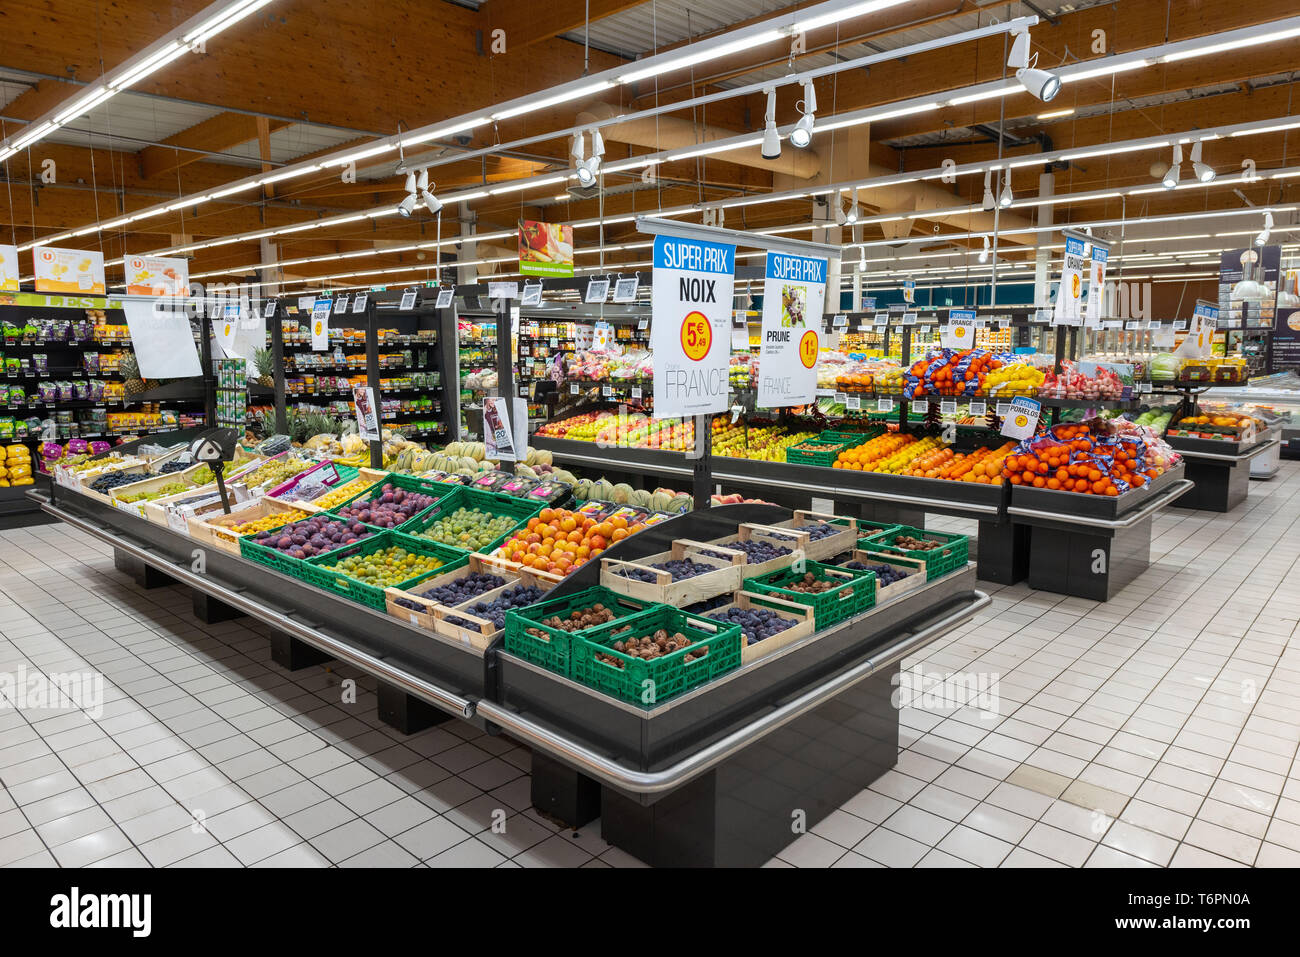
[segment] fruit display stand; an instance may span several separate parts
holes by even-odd
[[[483,647],[421,627],[253,562],[57,485],[48,495],[28,492],[44,511],[113,547],[116,564],[145,587],[179,584],[191,590],[197,615],[210,622],[245,613],[270,625],[273,659],[291,669],[335,658],[379,679],[380,718],[410,734],[450,713],[532,748],[534,802],[540,810],[582,824],[603,811],[605,839],[653,864],[759,864],[791,841],[790,814],[805,809],[810,827],[894,765],[898,755],[898,714],[889,701],[900,660],[968,620],[990,601],[974,589],[973,568],[965,567],[843,623],[796,640],[650,708],[619,699],[506,652],[499,634]],[[610,558],[642,560],[668,550],[686,532],[706,539],[726,537],[747,521],[766,526],[792,519],[789,512],[776,506],[736,505],[696,512],[663,521],[608,548]],[[599,565],[593,561],[566,578],[546,598],[564,598],[598,585]]]

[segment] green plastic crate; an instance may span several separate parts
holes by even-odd
[[[739,666],[741,662],[743,641],[740,624],[719,622],[662,605],[642,614],[586,631],[574,639],[572,647],[572,679],[618,699],[645,707],[651,707],[701,685]],[[655,659],[647,660],[622,654],[611,647],[623,637],[642,637],[661,628],[671,633],[680,632],[693,641],[687,647]],[[686,657],[705,649],[708,653],[688,661]],[[621,667],[596,656],[608,656],[620,662]],[[627,624],[632,628],[619,634]]]
[[[926,562],[927,580],[933,580],[965,566],[969,558],[969,537],[952,533],[922,530],[907,526],[900,526],[896,529],[881,532],[861,540],[859,544],[860,549],[892,553]],[[929,550],[910,550],[898,547],[893,543],[901,536],[944,542],[943,548]]]
[[[622,595],[601,586],[594,586],[578,593],[537,603],[522,609],[512,609],[507,613],[504,631],[505,650],[514,655],[567,677],[571,677],[571,650],[574,633],[541,624],[543,619],[555,616],[565,619],[574,611],[600,603],[619,614],[617,620],[645,612],[658,606],[654,603]],[[528,628],[536,628],[550,637],[546,640],[527,633]]]
[[[513,527],[481,548],[473,549],[450,546],[462,551],[478,551],[486,554],[496,549],[516,530],[531,518],[539,514],[543,507],[550,507],[540,503],[534,504],[525,499],[502,493],[488,492],[463,486],[453,487],[451,492],[398,528],[403,533],[417,537],[434,523],[460,509],[478,509],[494,516],[506,516],[515,520]]]
[[[241,557],[294,577],[302,578],[301,567],[307,559],[299,559],[285,554],[277,549],[260,544],[255,541],[256,533],[240,536],[238,540]],[[385,531],[365,524],[366,529],[373,533]],[[313,516],[309,515],[298,521],[307,521]],[[319,558],[332,553],[328,552],[314,557]],[[327,517],[336,518],[329,513],[325,513]],[[352,546],[340,546],[346,548]]]
[[[745,580],[743,590],[776,596],[814,609],[816,627],[819,631],[875,607],[876,579],[874,572],[861,570],[843,569],[836,566],[811,561],[805,562],[802,572],[792,568],[779,570]],[[808,593],[790,590],[788,586],[803,578],[806,573],[812,573],[817,580],[840,579],[845,573],[852,576],[841,584],[822,593]]]
[[[808,439],[798,444],[802,446],[813,446],[811,449],[790,446],[785,449],[785,462],[791,464],[831,467],[840,453],[848,447],[843,441],[829,441],[821,439]]]
[[[848,448],[853,448],[883,434],[887,430],[882,426],[874,426],[864,431],[850,431],[828,430],[821,433],[819,439],[823,441],[844,443]]]
[[[298,575],[310,584],[381,611],[387,610],[384,586],[371,585],[324,567],[358,554],[368,554],[393,546],[400,546],[409,552],[436,557],[443,562],[441,566],[389,586],[403,590],[411,588],[428,578],[447,572],[467,562],[467,554],[426,540],[414,538],[394,531],[385,531],[359,542],[300,562]]]
[[[380,495],[387,489],[397,488],[426,494],[438,500],[460,486],[450,485],[399,473],[389,473],[388,476],[328,510],[332,514],[363,499],[369,501],[374,495]]]
[[[902,528],[901,524],[876,522],[858,519],[858,530],[863,533],[858,539],[857,548],[862,549],[866,548],[870,539],[883,533],[895,532]]]

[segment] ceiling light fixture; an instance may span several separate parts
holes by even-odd
[[[1255,246],[1264,247],[1269,241],[1274,224],[1273,213],[1270,211],[1265,213],[1265,223],[1264,228],[1256,237],[1254,241]]]
[[[1072,115],[1076,112],[1074,107],[1062,109],[1043,113],[1037,115],[1035,119],[1042,120],[1048,120],[1066,117]]]
[[[1028,30],[1024,29],[1015,32],[1011,51],[1007,63],[1008,68],[1014,69],[1017,81],[1029,92],[1044,102],[1049,102],[1059,93],[1061,86],[1061,79],[1053,73],[1037,68],[1038,54],[1033,54],[1032,62],[1029,54],[1030,40]]]
[[[992,170],[990,169],[985,171],[982,207],[985,211],[991,211],[995,208],[996,202],[991,184]]]
[[[1008,175],[999,199],[999,204],[1003,209],[1011,206],[1014,201],[1014,195],[1010,185]]]
[[[761,154],[764,159],[774,160],[781,156],[781,141],[775,118],[776,110],[776,93],[775,88],[767,88],[767,102],[765,118],[766,123],[765,127]]]
[[[798,105],[802,115],[789,135],[789,139],[792,145],[800,149],[807,148],[810,144],[815,124],[815,114],[817,107],[815,89],[812,80],[805,80],[803,84],[804,94],[803,100]]]
[[[398,214],[404,218],[410,218],[417,204],[416,183],[416,176],[414,172],[408,172],[406,176],[405,189],[407,194],[398,205],[396,210]]]
[[[427,169],[421,169],[417,181],[417,190],[426,207],[431,214],[438,214],[444,205],[430,190],[429,174]]]
[[[584,158],[575,153],[577,161],[575,170],[580,186],[589,187],[596,183],[605,149],[601,135],[598,129],[591,129],[592,151],[590,157]],[[575,136],[575,150],[582,151],[581,133]]]
[[[1165,189],[1173,189],[1177,187],[1180,181],[1181,175],[1181,164],[1183,160],[1182,148],[1180,144],[1176,144],[1173,148],[1173,159],[1172,163],[1168,169],[1163,175],[1162,180],[1162,184]]]
[[[1198,140],[1192,147],[1190,157],[1194,174],[1199,183],[1207,184],[1213,182],[1218,174],[1213,168],[1202,161],[1202,141]]]
[[[987,263],[989,259],[991,248],[990,239],[986,234],[983,238],[983,247],[981,252],[979,255],[979,263]]]
[[[845,224],[852,226],[856,224],[861,217],[862,213],[858,203],[858,189],[856,186],[851,189],[851,205],[845,216]]]

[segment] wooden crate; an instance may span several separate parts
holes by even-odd
[[[438,602],[425,597],[423,593],[476,573],[496,575],[505,579],[505,585],[489,590],[494,592],[520,583],[535,585],[540,584],[531,569],[510,569],[480,553],[471,553],[466,564],[446,573],[424,580],[412,589],[403,590],[392,587],[385,589],[387,613],[391,616],[429,630],[434,630],[434,609],[440,606]],[[406,599],[422,606],[421,610],[410,609],[396,603],[396,599]],[[473,597],[469,605],[482,600],[482,595]],[[553,583],[547,582],[539,586],[548,589]]]
[[[699,613],[706,618],[732,608],[750,609],[757,608],[769,608],[784,617],[795,619],[796,624],[777,634],[751,645],[746,644],[742,635],[742,666],[805,638],[815,632],[815,617],[813,608],[787,601],[781,598],[743,591],[739,591],[728,604]]]
[[[215,514],[222,514],[222,508],[215,482],[207,485],[190,489],[180,493],[144,503],[144,517],[150,522],[169,527],[182,534],[189,535],[188,520],[193,517],[211,517]],[[212,502],[192,511],[179,512],[173,507],[180,503],[202,495],[210,495],[214,498]],[[238,504],[232,495],[231,506]]]
[[[183,470],[159,475],[152,475],[139,481],[113,489],[110,498],[110,504],[140,518],[147,518],[145,511],[146,501],[128,502],[121,501],[121,496],[150,492],[171,484],[184,483],[191,486],[186,492],[192,491],[199,486],[192,485],[190,477],[206,466],[206,463],[196,463]]]
[[[232,506],[232,513],[187,518],[187,527],[191,538],[236,555],[240,554],[239,540],[241,536],[230,529],[235,526],[272,515],[283,516],[283,524],[308,518],[310,513],[264,497]]]
[[[923,587],[927,581],[926,563],[922,560],[891,554],[854,549],[847,561],[858,561],[869,565],[884,564],[908,572],[908,577],[888,586],[881,586],[877,578],[876,606]]]
[[[120,472],[139,475],[142,480],[151,476],[148,464],[141,461],[136,464],[124,466],[116,469],[109,469],[98,471],[87,477],[83,484],[69,484],[68,487],[74,488],[82,494],[104,504],[111,504],[110,494],[95,491],[90,488],[95,479],[114,472]]]
[[[749,572],[745,553],[720,546],[683,539],[674,541],[670,550],[633,561],[624,561],[602,558],[601,584],[615,592],[631,597],[681,608],[717,595],[740,590],[742,582]],[[655,563],[685,559],[712,566],[715,570],[674,582],[670,572],[652,567]],[[653,583],[626,577],[618,572],[626,570],[648,571],[656,577]],[[727,557],[720,558],[703,552],[723,552]]]
[[[526,572],[537,580],[539,584],[549,589],[563,580],[565,576],[555,573],[534,569],[517,562],[503,558],[498,549],[488,555],[480,555],[481,560],[487,565],[517,574]]]
[[[299,509],[313,513],[327,510],[310,502],[296,501],[283,497],[286,493],[292,489],[302,477],[311,473],[313,469],[304,472],[271,491],[277,494],[268,491],[267,495]],[[358,475],[348,480],[341,480],[335,487],[341,487],[350,481],[361,480],[373,485],[387,478],[389,473],[385,471],[364,467],[358,469]]]
[[[788,529],[780,529],[755,523],[746,523],[739,526],[736,535],[714,540],[707,544],[726,547],[738,541],[766,541],[776,546],[789,548],[791,553],[763,562],[756,563],[746,562],[745,577],[753,577],[788,566],[796,558],[798,550],[806,550],[809,535]]]
[[[807,510],[796,510],[791,520],[773,525],[772,528],[790,530],[800,526],[819,522],[835,524],[844,530],[820,540],[808,540],[804,547],[806,557],[813,561],[822,561],[839,554],[852,550],[856,545],[859,535],[856,519]]]

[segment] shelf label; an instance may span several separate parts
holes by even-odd
[[[914,400],[911,403],[911,412],[914,414],[927,414],[929,405],[928,401],[924,399]]]
[[[861,396],[851,395],[853,396],[846,396],[845,404],[848,411],[861,411]]]
[[[451,307],[454,294],[454,287],[440,287],[437,296],[435,303],[435,308],[444,309]]]
[[[576,382],[570,384],[570,395],[578,395],[580,391],[579,386]]]
[[[603,304],[607,298],[610,284],[609,278],[602,278],[600,279],[592,279],[588,282],[585,293],[585,303],[596,303]]]
[[[349,295],[343,294],[334,300],[333,311],[334,314],[346,314],[349,302]]]
[[[846,314],[836,314],[833,319],[833,328],[842,328],[847,327],[848,322]]]
[[[521,306],[540,306],[542,297],[543,283],[539,281],[534,283],[525,282],[521,300]]]
[[[1173,325],[1173,329],[1177,332],[1178,331],[1186,331],[1187,327],[1187,320],[1176,320]]]
[[[894,407],[894,403],[892,399],[886,398],[879,398],[877,402],[877,411],[886,413],[892,411]]]
[[[515,299],[519,298],[519,293],[518,284],[514,282],[500,281],[489,281],[488,286],[489,299]]]
[[[903,314],[902,322],[904,326],[915,326],[917,323],[917,313],[913,312],[907,312]]]
[[[986,401],[978,400],[971,400],[969,407],[969,414],[973,417],[981,417],[987,415],[987,405]]]
[[[847,394],[838,392],[834,394],[834,399],[836,403],[841,404],[847,405]]]
[[[400,309],[404,311],[408,311],[415,308],[418,292],[413,289],[404,292],[400,302]]]
[[[957,410],[957,403],[955,399],[945,399],[941,401],[941,414],[956,414]]]
[[[1038,401],[1025,397],[1016,397],[1011,401],[1008,415],[1004,419],[1000,434],[1006,437],[1021,440],[1030,438],[1036,430],[1041,412],[1041,406]]]
[[[1011,407],[1011,403],[1007,402],[998,402],[996,405],[996,415],[999,417],[1004,418],[1009,414]]]
[[[645,331],[649,326],[649,318],[641,318],[637,324],[637,331]]]
[[[609,385],[602,386],[602,396],[606,398],[612,398],[614,393],[613,387]]]
[[[362,292],[357,294],[353,300],[352,307],[352,314],[360,314],[365,312],[368,300],[368,293]]]
[[[642,390],[640,386],[635,386],[630,389],[631,394],[631,398],[636,399],[642,399]]]
[[[264,306],[263,317],[267,319],[274,318],[278,304],[278,300],[268,300]]]
[[[1137,391],[1140,393],[1151,393],[1153,390],[1153,385],[1149,382],[1137,383]]]

